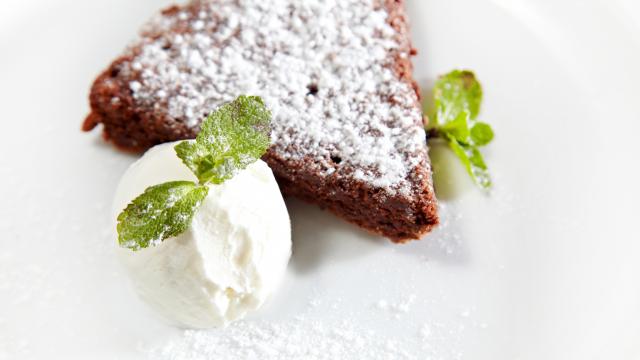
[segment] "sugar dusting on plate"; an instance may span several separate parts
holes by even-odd
[[[159,349],[152,350],[149,354],[149,358],[158,359],[182,359],[187,360],[226,359],[380,359],[415,359],[403,348],[400,340],[390,339],[385,340],[378,337],[374,331],[360,328],[346,322],[329,326],[320,321],[311,321],[302,317],[292,321],[284,323],[242,321],[222,331],[187,331],[178,339]]]
[[[307,359],[311,360],[338,359],[381,359],[436,360],[462,359],[463,355],[456,346],[467,327],[476,326],[467,315],[454,324],[444,324],[438,321],[423,323],[412,332],[392,337],[346,319],[337,321],[325,320],[307,312],[292,319],[283,321],[257,321],[245,320],[235,323],[224,329],[205,330],[187,330],[166,344],[146,346],[142,346],[142,350],[149,359],[165,360],[254,359],[266,360],[285,359]],[[324,298],[325,304],[330,309],[336,303]],[[387,321],[406,322],[407,318],[397,318]],[[402,311],[407,316],[411,316],[410,311]],[[376,318],[382,315],[373,313],[372,317]],[[317,304],[310,305],[311,308],[318,308]]]

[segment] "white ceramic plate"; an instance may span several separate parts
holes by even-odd
[[[448,1],[409,1],[414,41],[421,54],[414,60],[417,80],[428,86],[438,74],[460,66],[475,70],[485,86],[486,99],[481,117],[495,126],[496,140],[486,151],[496,187],[488,198],[472,187],[451,155],[440,150],[434,154],[444,225],[424,240],[400,246],[372,237],[322,211],[293,200],[288,203],[294,226],[294,254],[282,291],[257,318],[283,323],[304,312],[306,317],[330,326],[340,320],[375,332],[382,341],[396,341],[407,353],[430,359],[640,359],[640,236],[638,232],[638,159],[640,55],[640,10],[634,0],[604,1],[460,0]],[[0,359],[132,359],[145,358],[145,348],[160,348],[169,341],[180,341],[182,332],[162,324],[137,301],[113,255],[109,207],[118,178],[135,157],[123,154],[102,143],[97,132],[83,135],[78,128],[88,110],[87,93],[92,80],[134,35],[139,25],[166,1],[5,1],[0,13],[0,152]]]

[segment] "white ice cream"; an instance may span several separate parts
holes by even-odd
[[[288,213],[272,172],[265,162],[258,161],[221,185],[212,185],[206,198],[194,217],[190,228],[179,236],[165,240],[159,245],[135,251],[119,247],[118,253],[140,297],[161,315],[176,325],[197,328],[206,328],[225,325],[260,307],[275,290],[284,274],[291,252],[291,231]],[[173,180],[198,180],[174,153],[175,142],[154,147],[128,169],[122,178],[115,196],[113,211],[114,220],[130,201],[139,195],[149,186]]]

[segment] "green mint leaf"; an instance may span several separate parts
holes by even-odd
[[[155,246],[165,239],[179,235],[190,226],[193,216],[208,192],[208,187],[204,185],[199,185],[189,181],[173,181],[149,187],[139,196],[135,199],[119,214],[117,228],[119,245],[135,251],[150,246]]]
[[[433,126],[444,125],[459,118],[461,112],[467,112],[471,120],[475,119],[479,113],[483,95],[480,83],[477,81],[473,72],[465,70],[454,70],[441,77],[436,81],[433,93],[434,97],[435,113]]]
[[[201,184],[210,183],[219,184],[232,177],[238,172],[257,160],[265,153],[270,144],[269,132],[271,115],[260,97],[254,96],[239,96],[237,99],[220,107],[207,118],[202,124],[201,130],[195,141],[183,141],[175,147],[176,153],[183,162],[196,176]]]
[[[470,142],[471,132],[469,125],[469,113],[466,111],[461,111],[455,119],[446,123],[440,127],[440,131],[446,135],[455,138],[458,142],[467,144]]]
[[[465,167],[468,173],[472,178],[476,184],[485,189],[491,188],[492,184],[491,178],[488,171],[488,168],[479,150],[475,146],[459,143],[453,136],[448,136],[447,140],[450,147],[461,161]]]
[[[487,144],[493,140],[494,134],[492,128],[486,123],[481,122],[477,122],[470,130],[470,135],[472,143],[477,146],[483,146]]]

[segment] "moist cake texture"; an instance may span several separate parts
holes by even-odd
[[[418,238],[438,223],[418,90],[413,78],[410,58],[415,52],[410,43],[403,1],[383,0],[298,1],[294,0],[203,0],[165,9],[145,25],[139,37],[94,82],[90,96],[91,112],[82,126],[87,131],[102,123],[104,137],[122,149],[141,151],[159,143],[195,137],[203,118],[220,105],[242,94],[261,96],[273,114],[272,146],[264,157],[276,175],[283,192],[317,204],[362,227],[398,242]]]

